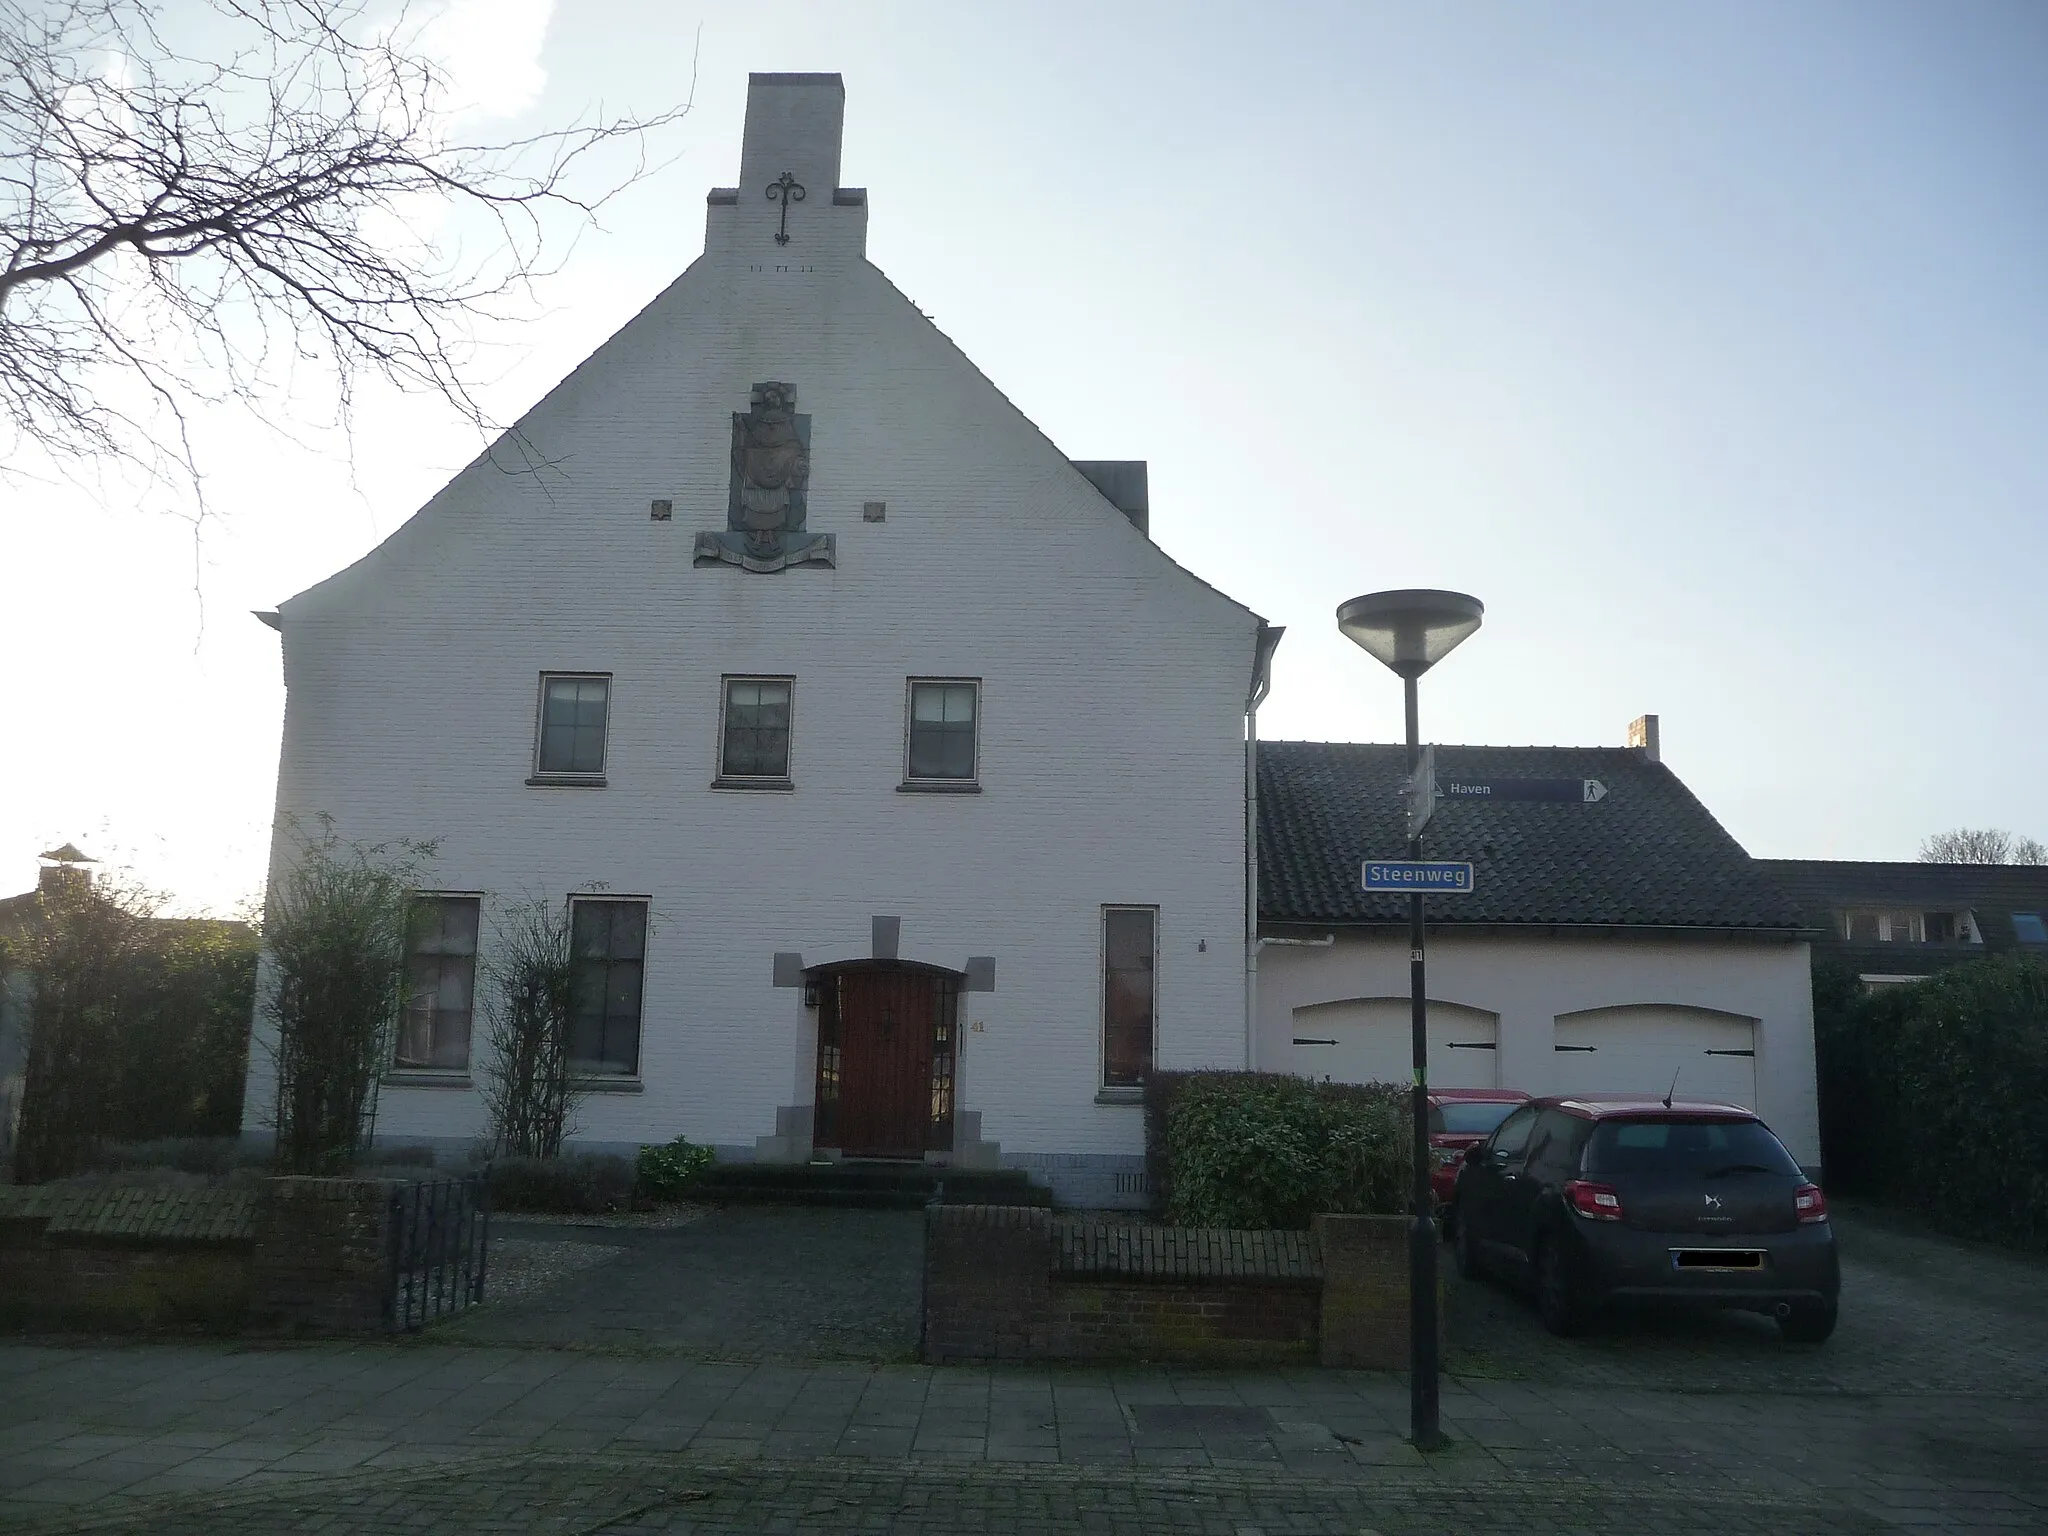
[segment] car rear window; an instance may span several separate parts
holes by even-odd
[[[1799,1167],[1768,1128],[1755,1121],[1673,1119],[1613,1120],[1598,1124],[1588,1145],[1585,1168],[1592,1176],[1663,1173],[1704,1177],[1747,1169],[1797,1175]]]
[[[1447,1103],[1431,1107],[1430,1118],[1432,1132],[1450,1134],[1490,1134],[1519,1104],[1511,1101],[1474,1101]]]

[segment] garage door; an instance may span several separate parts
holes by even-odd
[[[1407,998],[1349,999],[1304,1007],[1293,1012],[1293,1061],[1297,1074],[1340,1082],[1385,1082],[1406,1084],[1412,1081],[1410,1002]],[[1428,1073],[1432,1087],[1497,1087],[1498,1019],[1494,1014],[1449,1003],[1428,1003]]]
[[[1733,1102],[1752,1109],[1756,1106],[1755,1019],[1704,1009],[1664,1006],[1639,1006],[1601,1009],[1559,1016],[1555,1021],[1553,1091],[1561,1093],[1623,1093],[1662,1097],[1671,1089],[1675,1074],[1677,1097]]]

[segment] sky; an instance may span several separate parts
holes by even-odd
[[[2048,8],[2025,0],[1479,4],[781,3],[770,9],[613,0],[458,0],[416,7],[471,134],[510,137],[603,110],[692,109],[654,144],[653,166],[568,253],[531,314],[480,332],[479,394],[510,421],[642,306],[701,251],[705,189],[734,179],[748,71],[840,71],[848,94],[842,181],[870,189],[869,256],[1071,457],[1149,460],[1153,537],[1176,559],[1287,630],[1258,729],[1267,738],[1398,740],[1399,683],[1334,630],[1341,600],[1383,587],[1452,587],[1486,602],[1485,627],[1423,682],[1422,733],[1437,742],[1618,745],[1635,715],[1661,716],[1664,758],[1750,852],[1765,857],[1910,858],[1929,832],[1985,824],[2048,838],[2048,602]],[[155,494],[37,480],[0,481],[0,645],[17,660],[0,735],[0,895],[33,883],[36,853],[68,838],[194,910],[230,911],[260,890],[284,701],[276,635],[251,618],[362,555],[477,453],[476,431],[427,400],[368,395],[351,444],[321,430],[321,382],[294,379],[273,412],[305,423],[281,435],[220,410],[201,423],[211,515],[200,536]]]

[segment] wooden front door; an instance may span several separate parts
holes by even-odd
[[[953,1033],[957,978],[880,962],[835,972],[821,986],[816,1141],[848,1156],[917,1158],[929,1150],[951,1149]]]

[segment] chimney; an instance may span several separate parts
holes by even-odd
[[[1642,750],[1646,759],[1653,763],[1661,762],[1659,716],[1655,714],[1645,714],[1630,722],[1627,732],[1627,746]]]
[[[713,188],[708,197],[707,252],[717,249],[756,272],[772,267],[778,276],[813,269],[819,260],[862,254],[866,234],[866,191],[839,186],[845,95],[842,77],[835,73],[752,73],[749,79],[738,187]]]
[[[1074,467],[1142,533],[1149,533],[1148,461],[1071,461]]]

